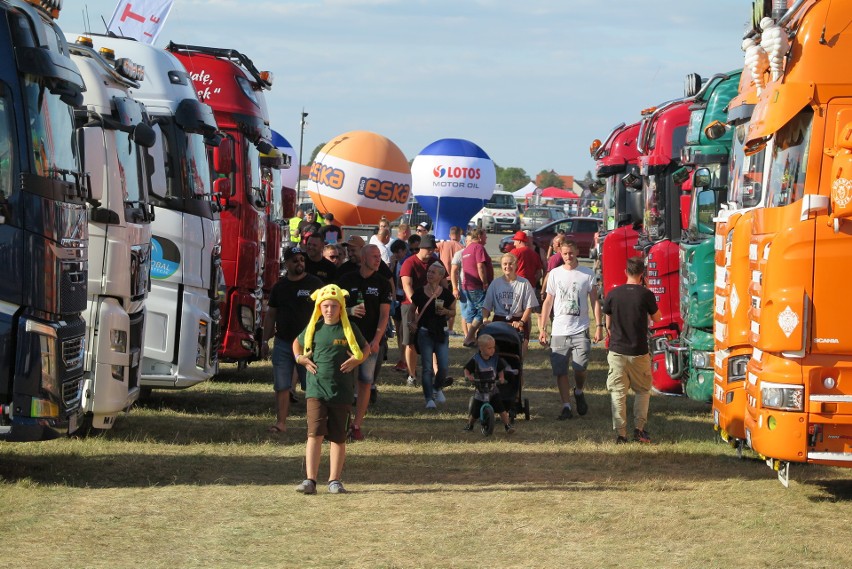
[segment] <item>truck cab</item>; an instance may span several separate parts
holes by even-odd
[[[81,104],[84,82],[69,53],[67,44],[56,22],[61,2],[4,0],[0,4],[0,210],[0,260],[5,274],[0,284],[0,437],[9,440],[43,440],[76,430],[80,422],[84,360],[85,326],[82,314],[86,307],[88,259],[87,201],[90,189],[81,165],[72,109]]]
[[[746,136],[746,151],[756,151],[772,141],[765,187],[766,207],[755,210],[749,247],[749,298],[750,340],[754,348],[747,365],[745,430],[748,444],[777,471],[782,482],[788,482],[790,463],[809,463],[849,467],[852,463],[852,345],[852,329],[847,325],[852,314],[852,300],[848,294],[844,269],[850,265],[849,174],[852,158],[852,77],[846,64],[852,55],[852,34],[845,28],[852,17],[852,5],[813,0],[796,3],[774,26],[762,30],[761,45],[765,44],[769,61],[782,63],[768,68],[769,79],[759,96]]]
[[[222,300],[221,239],[219,205],[214,199],[211,174],[231,172],[230,144],[218,135],[212,108],[198,100],[195,88],[185,67],[174,55],[162,49],[127,38],[97,35],[91,35],[95,48],[107,47],[131,58],[145,68],[146,77],[139,87],[130,89],[133,96],[145,104],[156,135],[156,142],[149,152],[157,169],[163,174],[154,177],[150,197],[153,206],[151,288],[146,304],[147,311],[140,385],[144,393],[153,389],[183,389],[209,379],[218,370],[218,342]]]
[[[637,144],[640,122],[629,125],[622,123],[615,127],[603,143],[597,140],[592,143],[589,151],[596,162],[596,176],[605,180],[605,191],[602,205],[603,227],[598,236],[598,269],[603,298],[614,288],[626,282],[626,259],[643,254],[637,247],[642,218],[642,207],[641,180],[639,176],[639,154]],[[624,183],[625,176],[629,182],[638,183],[639,188]]]
[[[261,154],[275,154],[263,91],[271,88],[272,78],[268,72],[260,72],[249,58],[236,50],[170,43],[166,48],[181,61],[188,71],[200,100],[211,106],[219,129],[233,146],[233,165],[230,174],[215,181],[213,186],[227,187],[228,193],[220,192],[222,205],[221,218],[222,239],[221,258],[226,291],[222,311],[222,326],[219,354],[221,361],[236,362],[241,368],[260,357],[260,341],[263,318],[264,273],[266,260],[267,220],[266,212],[267,200],[261,177]]]
[[[682,394],[682,385],[679,379],[670,377],[665,364],[666,344],[679,335],[683,323],[679,305],[680,296],[679,247],[683,224],[682,213],[685,201],[681,193],[680,184],[673,179],[674,172],[680,168],[680,153],[685,143],[690,114],[691,99],[678,99],[644,111],[638,136],[639,161],[644,201],[644,218],[638,244],[644,252],[646,263],[646,285],[655,294],[663,319],[651,326],[650,350],[652,361],[653,388],[660,393]]]
[[[680,336],[667,344],[667,371],[671,377],[681,379],[687,397],[710,403],[713,393],[714,347],[713,332],[714,272],[714,218],[726,198],[728,166],[732,132],[725,127],[726,111],[729,102],[736,94],[740,76],[740,70],[728,73],[715,75],[705,82],[690,104],[690,120],[685,144],[681,151],[682,169],[676,173],[676,177],[690,172],[692,188],[687,219],[680,242],[680,307],[683,326]]]
[[[88,217],[90,241],[87,306],[84,315],[86,323],[86,353],[82,405],[84,417],[80,432],[111,428],[120,412],[129,408],[138,398],[145,323],[145,302],[150,286],[150,254],[152,210],[148,197],[155,166],[147,151],[154,144],[155,138],[144,105],[131,97],[129,89],[138,88],[144,77],[144,69],[128,58],[117,58],[113,49],[105,48],[95,51],[90,37],[69,35],[69,50],[86,83],[83,104],[75,113],[84,166],[90,177],[92,200]]]

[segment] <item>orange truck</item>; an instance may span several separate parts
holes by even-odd
[[[764,205],[763,174],[766,152],[765,148],[754,154],[745,155],[744,145],[750,119],[757,100],[757,90],[748,68],[744,68],[736,97],[728,105],[727,124],[733,135],[728,177],[729,183],[728,200],[716,218],[715,242],[714,315],[714,358],[713,415],[714,429],[741,454],[745,444],[745,389],[746,367],[751,356],[748,290],[751,277],[748,260],[748,253],[754,209]]]
[[[765,207],[754,210],[748,254],[751,278],[748,295],[752,356],[747,365],[745,386],[746,410],[744,421],[746,442],[776,470],[781,481],[788,483],[790,463],[811,463],[835,466],[852,466],[852,304],[843,275],[852,260],[852,73],[847,63],[852,59],[852,3],[823,0],[800,0],[774,25],[762,30],[760,44],[767,54],[765,70],[758,64],[755,77],[767,72],[769,78],[757,101],[745,140],[746,153],[766,148],[768,155]]]

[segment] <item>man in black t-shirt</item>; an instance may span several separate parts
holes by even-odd
[[[305,250],[305,268],[306,272],[319,278],[325,284],[332,284],[337,276],[337,268],[334,263],[323,257],[324,242],[319,234],[313,234],[308,238]]]
[[[298,230],[300,237],[300,242],[303,246],[307,244],[307,240],[311,235],[316,234],[320,231],[321,225],[316,220],[315,212],[311,210],[305,213],[304,219],[298,224]]]
[[[626,443],[626,402],[628,389],[632,388],[634,392],[634,441],[650,443],[650,437],[645,430],[652,382],[651,361],[648,348],[648,320],[660,321],[662,316],[653,293],[642,284],[645,268],[644,261],[639,257],[633,257],[627,260],[627,283],[611,290],[604,300],[602,311],[605,315],[607,333],[609,340],[607,388],[611,396],[613,419],[613,427],[617,434],[616,444]]]
[[[290,392],[294,371],[298,374],[302,389],[305,390],[306,368],[296,363],[292,348],[293,340],[305,329],[316,304],[310,297],[311,293],[324,285],[318,278],[305,272],[305,255],[299,247],[292,247],[284,251],[284,264],[287,272],[272,288],[263,330],[263,347],[274,336],[275,340],[272,355],[273,374],[277,419],[275,424],[269,427],[268,431],[272,433],[282,433],[286,431],[286,420],[289,412]]]
[[[357,402],[355,416],[351,428],[350,437],[355,440],[363,440],[363,435],[361,429],[370,399],[371,390],[383,358],[383,354],[386,344],[382,341],[387,328],[392,298],[391,282],[377,272],[382,261],[380,249],[374,245],[366,245],[360,251],[361,262],[359,269],[347,272],[340,277],[337,283],[340,288],[349,292],[346,309],[351,322],[356,325],[370,344],[370,356],[358,366]]]

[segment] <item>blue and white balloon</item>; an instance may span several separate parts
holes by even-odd
[[[274,130],[272,130],[272,134],[271,141],[276,148],[284,155],[290,156],[290,168],[281,170],[281,182],[283,187],[291,189],[297,189],[299,174],[298,158],[293,147],[286,138]]]
[[[437,239],[448,239],[450,226],[458,226],[465,230],[470,220],[493,194],[496,184],[496,169],[490,157],[475,143],[461,139],[441,139],[427,146],[414,159],[411,167],[412,179],[412,192],[422,208],[434,221],[433,231]]]

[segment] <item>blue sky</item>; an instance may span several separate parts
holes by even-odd
[[[282,133],[298,151],[301,109],[309,113],[304,134],[304,160],[316,145],[350,130],[370,130],[392,139],[410,159],[436,139],[461,137],[479,144],[498,165],[520,167],[532,176],[544,169],[581,178],[595,166],[587,151],[593,138],[603,139],[616,123],[637,121],[642,108],[682,96],[685,75],[695,71],[704,77],[742,67],[741,38],[750,19],[751,1],[735,0],[281,0],[277,2],[246,0],[177,0],[156,45],[163,47],[170,41],[237,49],[252,59],[258,68],[273,71],[276,80],[268,97],[272,127]],[[101,34],[116,5],[116,0],[67,2],[58,22],[66,33],[84,29],[83,10],[87,7],[92,30]]]

